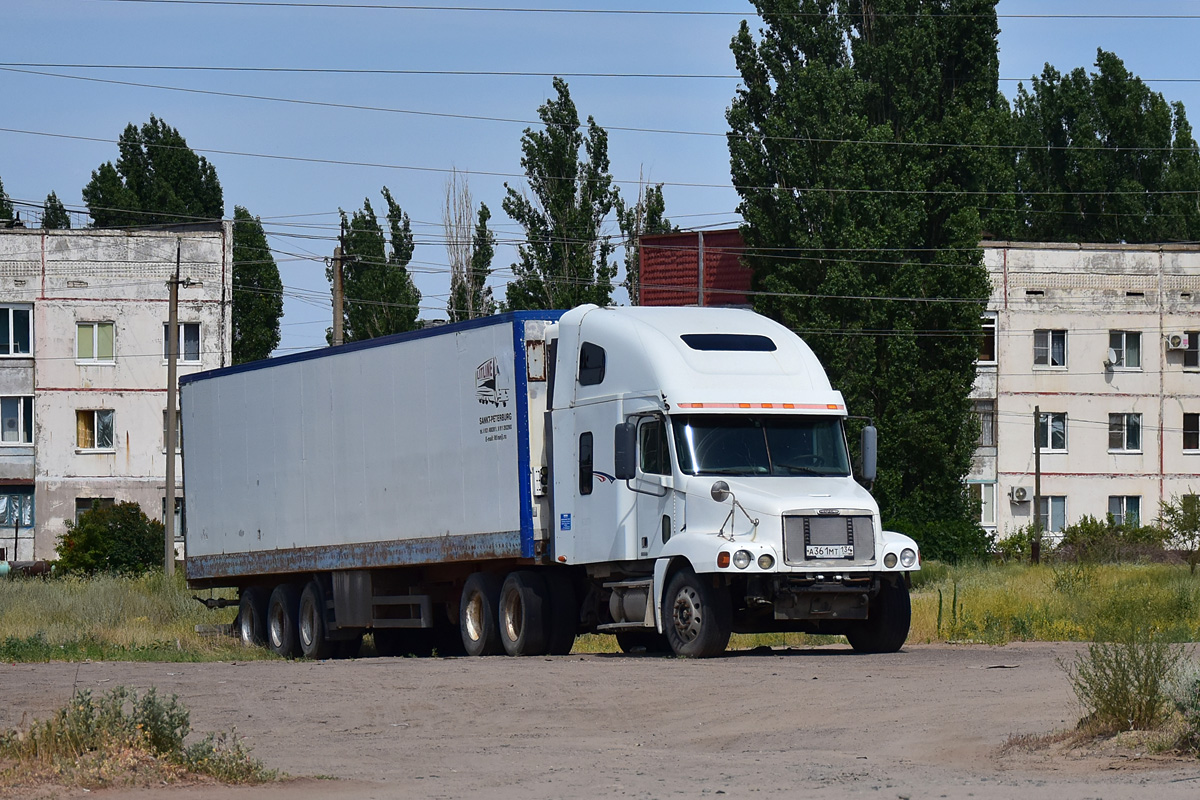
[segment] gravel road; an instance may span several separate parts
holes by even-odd
[[[195,731],[236,729],[253,746],[254,756],[294,778],[279,784],[254,788],[176,787],[90,792],[87,797],[180,798],[460,798],[629,798],[802,796],[808,798],[1029,798],[1033,800],[1200,797],[1200,764],[1151,754],[1001,751],[1011,735],[1048,733],[1073,726],[1080,714],[1058,660],[1071,657],[1077,645],[1030,643],[1002,647],[917,645],[893,655],[863,656],[842,647],[739,652],[709,662],[650,656],[591,655],[544,658],[376,659],[319,662],[0,664],[0,729],[43,717],[66,701],[76,687],[99,691],[121,685],[178,694],[189,708]]]

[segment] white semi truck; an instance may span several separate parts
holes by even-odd
[[[858,652],[896,652],[907,638],[910,615],[907,573],[919,569],[918,547],[909,537],[882,529],[877,503],[853,475],[844,426],[848,409],[809,347],[787,328],[746,310],[701,308],[603,308],[587,305],[569,311],[519,312],[192,375],[181,380],[185,491],[187,496],[186,575],[193,588],[236,587],[239,594],[235,631],[246,643],[265,643],[278,654],[318,658],[355,653],[367,632],[381,654],[429,651],[522,655],[567,654],[579,632],[615,633],[620,646],[706,658],[724,652],[732,632],[798,631],[844,635]],[[874,478],[875,430],[864,429],[862,480]]]

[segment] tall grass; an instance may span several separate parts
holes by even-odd
[[[170,578],[159,572],[135,577],[99,576],[0,580],[0,660],[18,661],[102,659],[109,660],[181,661],[268,657],[267,650],[243,648],[230,638],[198,634],[195,626],[231,623],[237,609],[209,610],[194,600],[181,575]]]

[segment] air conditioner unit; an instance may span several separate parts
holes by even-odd
[[[1187,333],[1172,333],[1167,335],[1166,340],[1168,350],[1187,350],[1189,346],[1189,337]]]
[[[1009,494],[1011,502],[1018,503],[1029,502],[1032,498],[1032,490],[1024,486],[1015,486],[1010,488]]]

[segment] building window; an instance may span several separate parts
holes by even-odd
[[[1186,451],[1200,451],[1200,414],[1196,413],[1183,413],[1183,449]]]
[[[79,322],[77,326],[77,343],[76,360],[80,363],[114,363],[114,322]]]
[[[1142,423],[1141,414],[1109,414],[1109,439],[1108,450],[1113,451],[1141,451],[1141,435]]]
[[[176,540],[182,540],[184,537],[186,520],[185,503],[185,498],[176,496],[174,503],[175,507],[174,520],[174,528],[173,532]],[[165,496],[161,498],[161,515],[160,520],[165,526],[166,516],[167,499]]]
[[[1136,526],[1140,525],[1140,496],[1110,496],[1108,502],[1108,512],[1113,518],[1115,524]]]
[[[1187,348],[1184,352],[1184,359],[1183,363],[1184,367],[1200,368],[1200,331],[1188,331],[1186,334],[1188,338],[1188,344]]]
[[[1041,498],[1038,517],[1042,530],[1046,532],[1056,533],[1061,531],[1066,525],[1066,496],[1046,496]]]
[[[0,494],[0,529],[21,527],[29,528],[34,526],[34,502],[33,489],[29,487],[28,491],[10,491]]]
[[[0,443],[8,445],[27,445],[33,443],[33,396],[9,396],[0,398]]]
[[[996,483],[992,482],[972,483],[967,485],[971,499],[979,508],[979,521],[982,526],[995,526],[996,522],[995,504],[996,490]]]
[[[114,450],[114,412],[110,410],[77,410],[77,448],[83,450]]]
[[[177,363],[200,363],[201,359],[200,323],[178,323],[178,356]],[[164,361],[169,359],[169,337],[168,325],[164,322],[163,329],[163,357]]]
[[[996,355],[996,334],[997,318],[993,313],[981,317],[982,340],[978,360],[979,364],[995,364],[997,360]]]
[[[978,425],[979,432],[977,442],[977,447],[996,447],[996,425],[995,400],[973,400],[973,413]]]
[[[1063,413],[1042,413],[1040,417],[1037,435],[1040,448],[1044,451],[1067,451],[1067,415]]]
[[[178,453],[181,449],[181,420],[180,411],[175,411],[175,451]],[[164,408],[163,415],[163,435],[162,439],[164,453],[168,439],[167,424],[167,412]]]
[[[115,502],[114,498],[99,497],[77,497],[75,501],[75,523],[78,525],[81,515],[95,508],[109,508],[114,506]]]
[[[580,435],[579,442],[579,491],[581,495],[591,495],[593,488],[593,475],[594,459],[593,436],[592,432],[585,432]]]
[[[1141,333],[1128,331],[1110,331],[1109,347],[1112,355],[1111,363],[1113,368],[1120,369],[1141,370]]]
[[[1067,332],[1063,330],[1034,330],[1034,366],[1062,368],[1067,366],[1066,353],[1066,346]]]
[[[29,307],[0,306],[0,356],[27,356],[31,354],[31,311]]]

